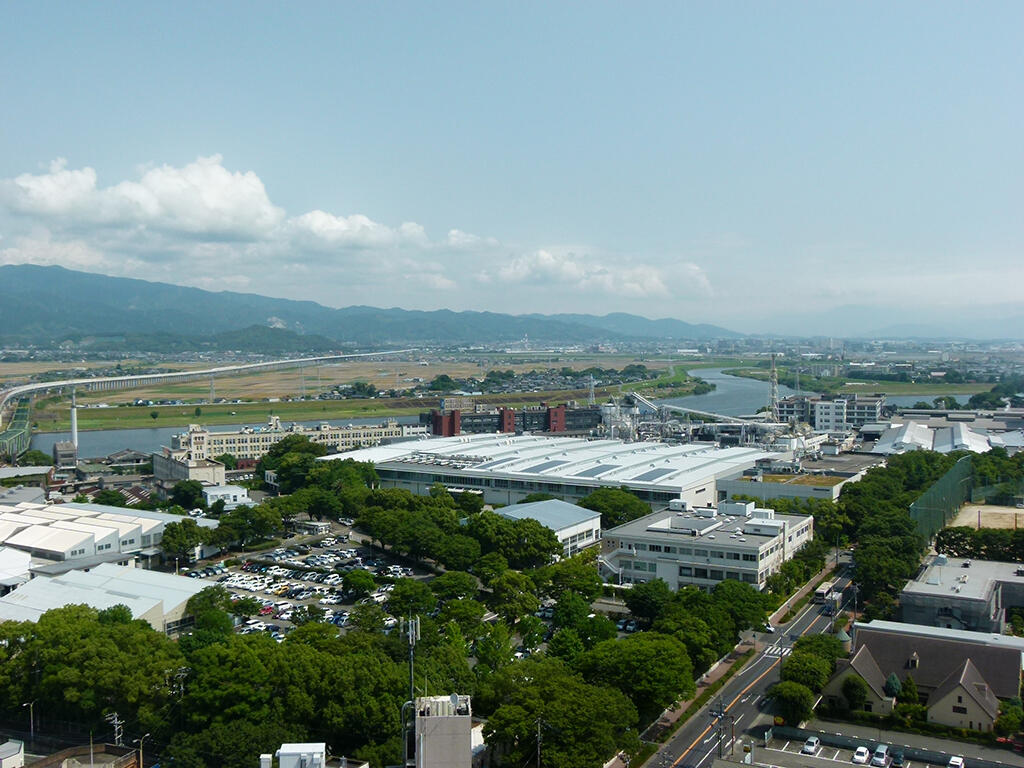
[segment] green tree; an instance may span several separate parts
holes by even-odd
[[[827,634],[811,634],[799,638],[794,645],[793,652],[809,653],[827,661],[830,676],[834,671],[837,660],[847,655],[840,640],[835,635]]]
[[[472,574],[461,571],[447,571],[429,582],[430,587],[440,600],[448,600],[476,596],[479,587],[477,580]]]
[[[548,655],[562,660],[568,664],[574,665],[576,661],[585,651],[584,644],[578,633],[573,629],[558,629],[553,635],[548,644],[547,651]]]
[[[448,600],[444,605],[438,617],[442,623],[454,622],[466,637],[477,637],[483,618],[486,613],[486,607],[481,603],[475,600],[467,598]]]
[[[203,484],[196,480],[179,481],[172,489],[169,498],[170,502],[186,509],[201,508],[205,508],[206,505],[203,493]]]
[[[658,577],[647,582],[635,584],[625,592],[624,597],[627,607],[633,615],[646,622],[650,623],[656,621],[671,601],[673,596],[672,590],[665,581]]]
[[[597,548],[589,548],[580,553],[536,570],[531,576],[542,594],[554,597],[566,591],[573,591],[583,596],[585,600],[593,601],[600,595],[603,582],[597,570]]]
[[[920,695],[915,681],[912,675],[908,674],[902,685],[900,695],[900,701],[905,703],[914,704],[918,704]]]
[[[774,685],[770,690],[768,695],[774,702],[777,709],[787,724],[795,727],[812,715],[815,698],[814,693],[804,685],[790,681],[783,681]]]
[[[325,621],[326,618],[324,609],[317,605],[302,605],[295,608],[292,613],[292,623],[298,627],[308,623],[317,623]]]
[[[578,659],[576,667],[590,684],[613,686],[629,697],[639,712],[642,722],[651,719],[678,699],[687,699],[695,693],[692,665],[682,642],[671,636],[650,632],[632,635],[622,640],[608,640],[601,642]]]
[[[427,614],[434,610],[438,601],[427,584],[410,578],[403,578],[396,581],[388,599],[388,609],[395,616],[405,616]]]
[[[544,622],[536,616],[530,615],[522,617],[519,621],[517,627],[517,631],[521,639],[522,644],[528,651],[532,652],[536,650],[543,641],[547,628]]]
[[[446,392],[450,392],[458,388],[458,384],[447,374],[440,374],[433,379],[427,388],[432,391]]]
[[[820,692],[827,683],[831,674],[830,665],[825,659],[807,652],[794,652],[782,662],[780,677],[783,681],[790,681],[802,684],[814,692]]]
[[[883,690],[888,696],[899,699],[901,693],[902,685],[900,679],[893,671],[886,680]]]
[[[1013,698],[1000,703],[999,715],[994,724],[994,729],[997,734],[1001,736],[1010,736],[1019,733],[1024,725],[1024,710],[1022,707],[1020,698]]]
[[[118,604],[99,611],[97,618],[100,624],[127,624],[133,620],[131,609],[127,606],[123,604]]]
[[[568,591],[557,600],[553,610],[552,623],[556,629],[567,628],[574,629],[580,632],[587,617],[591,611],[590,604],[577,594]]]
[[[498,674],[489,694],[480,699],[485,713],[490,710],[485,729],[485,739],[503,754],[503,764],[515,766],[526,765],[536,750],[535,734],[538,720],[541,724],[544,742],[544,763],[562,768],[589,768],[602,764],[619,750],[633,751],[640,746],[636,735],[638,719],[636,709],[625,696],[613,688],[589,685],[554,658],[537,658],[510,665]]]
[[[51,456],[41,451],[34,449],[30,449],[20,456],[18,460],[19,466],[53,466],[53,460]]]
[[[479,558],[473,567],[473,571],[481,580],[486,585],[500,574],[508,570],[509,565],[507,560],[501,555],[494,551]]]
[[[112,489],[103,489],[94,494],[93,503],[110,506],[123,507],[127,506],[127,500],[119,491]]]
[[[606,530],[617,526],[651,513],[651,508],[626,488],[617,489],[609,488],[600,488],[581,500],[578,505],[601,514],[601,527]]]
[[[539,607],[539,601],[534,592],[533,582],[526,576],[516,571],[509,570],[495,577],[490,583],[492,594],[491,606],[508,624],[514,624],[522,616],[531,614],[537,611]]]
[[[766,606],[765,596],[751,585],[730,578],[716,584],[713,590],[713,600],[728,612],[737,630],[741,631],[750,628],[760,628],[766,621]]]
[[[224,465],[227,470],[232,471],[237,468],[238,461],[236,457],[230,453],[223,453],[213,458]]]
[[[447,569],[462,570],[470,569],[480,557],[480,545],[476,540],[468,536],[456,534],[447,537],[442,541],[435,558]]]
[[[200,406],[196,406],[194,409],[194,414],[197,418],[198,417],[202,415],[202,410]]]
[[[507,626],[501,621],[488,624],[483,634],[477,639],[475,655],[479,664],[491,671],[497,671],[512,663],[515,647],[512,634]]]
[[[156,420],[159,416],[159,411],[155,409],[150,411],[149,415],[150,415],[151,419]]]
[[[849,709],[853,711],[862,710],[867,700],[868,690],[867,685],[859,675],[851,674],[843,680],[841,687],[841,691]]]
[[[200,527],[194,519],[184,518],[179,522],[166,523],[160,544],[165,554],[184,558],[189,556],[194,552],[195,548],[206,541],[207,536],[206,529]]]
[[[367,571],[361,569],[357,569],[344,574],[342,580],[343,588],[357,598],[363,597],[376,590],[376,582],[373,576]]]

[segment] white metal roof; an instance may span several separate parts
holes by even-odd
[[[589,440],[578,438],[531,435],[486,434],[442,438],[331,455],[320,460],[350,459],[394,467],[450,468],[462,474],[502,476],[607,485],[625,484],[635,488],[670,489],[688,488],[749,468],[759,459],[779,455],[748,447],[719,448],[709,443],[672,444],[653,442],[626,443],[618,440]]]
[[[49,526],[35,525],[23,529],[6,540],[7,545],[63,554],[68,551],[82,546],[91,547],[94,540],[94,534],[90,533],[54,528]]]

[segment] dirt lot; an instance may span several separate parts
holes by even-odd
[[[1011,507],[988,505],[966,504],[950,524],[950,526],[968,526],[974,528],[1012,529],[1019,527],[1024,527],[1024,510]]]

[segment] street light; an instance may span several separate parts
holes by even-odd
[[[30,711],[30,740],[34,745],[34,704],[39,700],[37,699],[22,704],[23,707],[28,707]]]
[[[152,734],[147,733],[138,739],[133,740],[134,742],[139,744],[139,764],[140,768],[144,768],[143,749],[144,744],[144,740]]]

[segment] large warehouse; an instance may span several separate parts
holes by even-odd
[[[181,521],[182,517],[166,513],[85,503],[50,504],[22,502],[15,505],[0,504],[0,545],[22,550],[37,558],[59,562],[99,558],[114,562],[124,562],[137,556],[151,556],[158,554],[165,524]],[[202,518],[196,521],[201,527],[217,527],[217,520]]]
[[[748,447],[721,448],[709,443],[674,444],[524,435],[492,434],[449,437],[365,449],[323,457],[318,460],[350,459],[374,463],[382,484],[426,495],[433,484],[441,483],[450,489],[481,492],[486,503],[514,504],[531,493],[544,492],[572,501],[585,497],[598,488],[624,486],[655,507],[665,506],[672,499],[682,499],[694,506],[706,506],[717,501],[716,482],[722,478],[735,477],[752,468],[757,460],[781,456]]]

